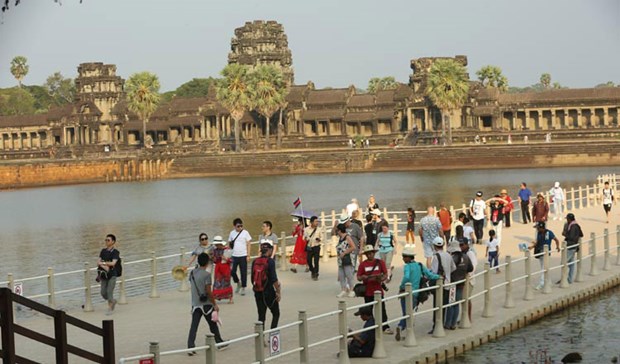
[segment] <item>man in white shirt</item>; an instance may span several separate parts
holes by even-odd
[[[611,210],[613,202],[614,202],[614,191],[611,189],[608,181],[604,181],[604,187],[602,191],[603,198],[602,199],[603,207],[606,214],[606,222],[609,223],[609,214]]]
[[[553,200],[554,212],[554,220],[563,220],[563,202],[565,197],[563,189],[560,186],[560,182],[555,182],[554,186],[549,192],[550,196]]]
[[[233,251],[232,254],[232,263],[231,276],[236,284],[237,285],[235,293],[240,293],[241,295],[245,295],[245,289],[247,286],[247,264],[250,259],[250,250],[251,236],[243,227],[243,221],[239,218],[235,218],[233,222],[234,229],[230,232],[228,242]],[[241,277],[237,277],[237,267],[239,267]]]
[[[346,207],[347,215],[352,217],[353,211],[358,210],[360,209],[359,204],[356,198],[352,198],[351,203],[349,203]]]
[[[487,209],[486,202],[482,198],[483,194],[482,191],[478,191],[474,200],[471,201],[470,206],[470,212],[472,217],[474,229],[477,241],[480,242],[483,236],[484,222],[485,217],[487,217]]]

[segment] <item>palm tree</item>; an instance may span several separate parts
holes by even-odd
[[[389,76],[381,78],[374,77],[369,80],[366,92],[371,93],[375,93],[382,90],[390,90],[395,89],[399,86],[394,77]]]
[[[13,76],[17,79],[19,87],[22,88],[22,80],[27,74],[29,70],[29,67],[27,63],[27,58],[23,56],[15,56],[11,62],[10,72],[11,72]]]
[[[503,75],[500,67],[495,66],[491,65],[488,65],[483,67],[475,73],[479,79],[485,87],[489,88],[493,87],[498,89],[503,92],[507,91],[508,87],[508,82],[507,78]]]
[[[258,65],[250,75],[250,93],[253,105],[257,112],[265,117],[266,122],[265,135],[265,150],[269,149],[270,143],[270,125],[271,117],[278,109],[282,108],[286,101],[285,98],[287,90],[282,71],[279,67],[272,65]]]
[[[445,143],[446,125],[446,120],[448,125],[448,144],[452,143],[450,121],[446,114],[448,113],[453,114],[454,110],[462,107],[467,99],[469,88],[468,77],[464,66],[452,59],[438,59],[433,64],[429,72],[426,91],[426,96],[441,110],[442,118],[442,137]]]
[[[548,73],[543,73],[540,77],[540,82],[542,86],[546,89],[549,89],[551,85],[551,75]]]
[[[160,93],[159,95],[160,83],[156,74],[148,72],[141,72],[132,74],[125,84],[127,95],[127,99],[128,109],[136,114],[143,121],[143,138],[142,143],[146,148],[146,125],[150,117],[157,108],[160,100]]]
[[[216,90],[216,95],[218,100],[225,108],[229,110],[230,114],[234,121],[235,147],[235,152],[240,152],[240,121],[246,111],[253,109],[252,100],[249,88],[249,78],[250,70],[249,66],[237,64],[229,64],[221,71],[222,79],[217,83]]]

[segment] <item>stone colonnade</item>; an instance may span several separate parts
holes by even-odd
[[[51,145],[50,134],[48,131],[6,131],[0,133],[0,150],[8,151],[13,150],[27,150],[44,148]]]
[[[512,130],[519,129],[541,130],[554,129],[570,129],[594,127],[609,127],[618,125],[619,107],[615,106],[596,106],[594,107],[583,107],[549,108],[514,110],[506,110],[501,113],[501,119],[496,121],[493,126],[496,128],[500,128]]]

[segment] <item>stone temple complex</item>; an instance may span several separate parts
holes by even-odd
[[[375,145],[386,144],[417,129],[421,142],[427,142],[438,135],[441,128],[441,112],[425,95],[428,72],[434,61],[442,57],[427,57],[412,59],[410,65],[412,72],[408,83],[399,83],[395,89],[359,94],[354,87],[317,89],[312,82],[295,85],[291,53],[283,26],[275,21],[254,21],[236,29],[227,62],[249,65],[268,63],[281,66],[290,85],[286,108],[272,117],[274,124],[282,120],[283,127],[282,146],[287,147],[320,146],[342,146],[351,138],[366,137]],[[500,136],[543,133],[588,133],[594,135],[617,133],[619,124],[620,88],[555,89],[539,92],[505,93],[493,88],[484,88],[480,82],[471,80],[468,101],[450,117],[454,140],[469,141],[477,134]],[[50,147],[78,146],[98,148],[102,145],[113,145],[117,148],[134,148],[142,143],[142,121],[127,109],[123,88],[124,80],[116,74],[116,66],[102,63],[83,63],[78,66],[78,75],[75,81],[77,90],[74,103],[49,110],[46,114],[0,117],[0,151],[36,150]],[[161,145],[202,145],[208,148],[230,147],[234,139],[234,124],[227,110],[218,102],[213,88],[206,97],[186,98],[177,97],[159,106],[147,124],[147,132],[157,147]],[[241,137],[244,148],[251,150],[264,144],[265,119],[252,112],[247,112],[241,121]],[[459,55],[452,58],[466,66],[468,57]],[[274,135],[278,128],[272,127]]]

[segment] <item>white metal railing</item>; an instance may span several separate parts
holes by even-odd
[[[513,260],[511,256],[506,256],[503,263],[491,269],[489,262],[484,262],[484,269],[462,280],[444,284],[443,279],[437,280],[437,285],[428,288],[412,290],[410,282],[405,287],[405,292],[383,298],[380,291],[375,292],[373,301],[348,307],[345,300],[339,300],[337,310],[319,314],[308,318],[305,311],[299,311],[299,319],[272,329],[264,330],[261,322],[255,323],[255,333],[214,345],[213,334],[206,334],[207,345],[199,348],[207,353],[207,363],[216,363],[216,356],[214,348],[251,339],[255,340],[255,357],[253,363],[262,363],[298,353],[300,363],[310,363],[309,349],[337,341],[339,342],[339,363],[348,363],[347,339],[353,335],[368,331],[374,330],[375,342],[373,358],[387,358],[383,340],[383,325],[396,322],[404,319],[406,323],[406,335],[402,346],[409,347],[417,344],[412,324],[417,316],[434,312],[435,318],[432,337],[445,337],[443,309],[460,305],[460,328],[472,327],[467,312],[472,300],[483,297],[482,317],[490,317],[494,316],[493,293],[503,289],[505,294],[503,308],[514,308],[513,284],[525,280],[525,288],[523,300],[530,300],[534,299],[531,282],[532,276],[544,273],[544,285],[541,290],[544,295],[552,292],[550,270],[561,269],[560,290],[569,287],[567,281],[569,264],[575,266],[574,282],[583,282],[583,261],[590,259],[590,276],[598,275],[597,256],[603,255],[604,259],[601,270],[611,270],[611,248],[609,242],[610,232],[606,228],[604,234],[596,236],[593,232],[588,240],[569,246],[564,242],[560,249],[561,257],[558,265],[550,266],[550,252],[547,245],[542,252],[532,255],[528,248],[523,257]],[[299,330],[299,345],[266,359],[262,344],[266,334],[296,326]],[[338,334],[312,343],[309,339],[308,331],[308,322],[332,317],[338,315]],[[353,331],[348,330],[347,312],[368,306],[372,307],[375,324],[369,327]],[[406,299],[405,313],[384,323],[380,305],[396,299]],[[435,297],[435,305],[430,309],[414,312],[413,303],[414,294],[433,289]],[[443,296],[451,286],[463,285],[463,295],[461,299],[447,304],[443,304]],[[491,286],[490,272],[501,267],[505,272],[504,281]],[[483,276],[483,289],[475,294],[471,294],[470,279]],[[620,224],[615,228],[616,242],[616,267],[620,266]],[[525,264],[524,274],[516,277],[511,276],[514,265],[521,262]],[[533,257],[543,260],[543,268],[535,272],[530,271]],[[572,248],[579,248],[576,259],[571,263],[567,262],[567,251]],[[602,252],[597,252],[596,244],[599,239],[603,239],[604,248]],[[583,256],[582,251],[589,244],[590,255]],[[188,352],[193,349],[180,349],[166,353]],[[156,358],[159,353],[151,350],[151,354]],[[120,363],[124,363],[132,358],[123,358]]]

